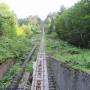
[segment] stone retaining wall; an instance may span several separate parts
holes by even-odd
[[[52,67],[55,77],[56,86],[57,90],[90,90],[90,74],[89,73],[81,72],[78,70],[71,69],[70,67],[54,59],[50,57],[47,57],[47,64],[48,62],[51,63]]]

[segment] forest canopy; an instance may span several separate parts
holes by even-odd
[[[70,8],[68,9],[66,9],[62,4],[61,9],[58,13],[57,11],[57,13],[48,15],[45,21],[45,26],[46,32],[50,34],[50,33],[55,32],[57,33],[59,38],[72,44],[79,47],[86,48],[90,48],[90,2],[86,2],[85,0],[82,0],[80,1]]]
[[[61,39],[69,42],[70,43],[80,47],[86,47],[86,48],[90,47],[90,4],[88,1],[87,3],[83,1],[81,1],[79,2],[69,9],[64,11],[63,13],[59,13],[56,18],[56,25],[55,23],[56,27],[56,31],[58,35],[60,38]]]

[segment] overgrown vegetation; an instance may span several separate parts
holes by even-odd
[[[16,17],[14,13],[10,11],[10,7],[6,4],[2,3],[0,3],[0,36],[8,36],[9,38],[13,37],[11,38],[15,37],[16,33],[15,29],[16,31],[16,21],[17,21]]]
[[[72,44],[78,47],[85,48],[90,48],[90,2],[86,0],[82,0],[80,1],[70,8],[69,9],[65,9],[65,7],[63,6],[61,6],[61,10],[59,12],[50,14],[51,15],[48,15],[45,21],[45,29],[48,34],[53,33],[51,32],[55,32],[57,33],[59,38]]]
[[[22,48],[25,49],[24,52],[22,52],[22,55],[18,57],[17,63],[14,66],[12,66],[12,68],[10,68],[10,69],[2,79],[0,80],[0,88],[4,89],[5,88],[9,86],[14,78],[19,72],[21,70],[21,66],[23,62],[27,56],[29,51],[30,52],[31,49],[33,44],[38,44],[38,42],[37,41],[39,41],[40,40],[39,34],[36,34],[36,36],[35,37],[33,37],[32,38],[26,41],[25,46],[28,41],[28,46],[26,48]],[[33,63],[36,60],[36,56],[37,56],[37,49],[39,48],[37,47],[37,49],[35,50],[34,55],[32,56],[32,58],[29,63],[26,65],[26,69],[25,70],[29,72],[32,73],[32,70],[33,70]],[[32,45],[30,46],[30,44],[32,44]],[[30,44],[29,43],[30,42]],[[33,42],[31,43],[31,42]],[[34,43],[34,42],[36,42]],[[20,45],[21,46],[21,45]],[[17,54],[17,53],[16,54]]]
[[[23,62],[26,57],[32,48],[36,43],[38,43],[40,38],[39,37],[40,27],[38,23],[36,22],[34,17],[28,17],[28,21],[26,25],[24,21],[23,20],[21,24],[19,19],[19,23],[18,20],[15,14],[11,11],[10,10],[9,6],[7,4],[1,3],[0,4],[0,64],[4,63],[6,60],[10,60],[10,59],[14,60],[14,58],[17,58],[17,60],[16,64],[11,67],[5,75],[0,81],[0,87],[2,90],[5,86],[5,88],[8,86],[19,71],[20,70],[20,66]],[[27,19],[23,19],[26,20],[27,22]],[[29,67],[31,67],[30,65]]]
[[[22,24],[21,25],[20,22],[19,23],[14,13],[11,11],[10,10],[9,6],[7,4],[1,3],[0,6],[0,63],[2,63],[6,60],[11,59],[17,57],[21,55],[22,57],[23,53],[27,53],[32,47],[31,41],[30,38],[34,36],[34,34],[38,33],[40,32],[40,28],[38,23],[36,22],[35,22],[34,18],[30,17],[29,16],[28,21],[26,25],[22,20]],[[20,24],[19,26],[16,25]]]
[[[51,56],[57,59],[58,60],[68,64],[69,65],[75,68],[86,71],[90,71],[90,50],[86,49],[81,49],[76,47],[72,45],[67,42],[63,41],[59,39],[56,40],[57,36],[53,36],[56,34],[53,35],[53,34],[49,35],[46,35],[46,51],[47,55]]]
[[[16,57],[19,58],[17,57],[22,57],[24,53],[28,53],[28,51],[32,48],[32,44],[30,40],[31,39],[27,39],[23,38],[22,39],[20,38],[10,39],[6,37],[1,37],[0,40],[0,63],[2,63],[7,60],[10,59],[12,59]],[[17,39],[18,39],[18,40],[17,41]]]
[[[64,11],[58,14],[55,21],[56,21],[56,25],[55,23],[57,33],[59,37],[59,38],[72,44],[79,47],[90,48],[90,2],[85,2],[85,0],[83,0],[79,2],[72,7],[67,10]]]
[[[55,32],[55,21],[56,13],[51,13],[53,14],[50,13],[47,17],[44,22],[45,24],[45,30],[47,34],[49,34],[53,32]]]
[[[61,10],[55,14],[52,14],[47,17],[45,21],[45,30],[47,35],[46,36],[46,50],[48,55],[52,56],[57,59],[68,64],[73,67],[82,70],[90,71],[90,40],[90,2],[86,0],[81,0],[73,6],[71,8],[67,9],[62,5],[61,8]],[[52,24],[52,20],[54,21]]]

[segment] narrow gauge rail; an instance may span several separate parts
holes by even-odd
[[[32,83],[31,90],[49,90],[49,88],[48,84],[49,86],[48,81],[48,75],[47,68],[46,57],[44,47],[44,25],[43,27],[42,34],[40,46],[39,51],[37,56],[36,65],[33,72],[33,79]]]

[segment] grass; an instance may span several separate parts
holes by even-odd
[[[1,37],[0,40],[0,63],[2,63],[7,60],[10,59],[15,58],[13,57],[18,57],[24,53],[28,52],[28,49],[29,51],[31,47],[32,49],[32,44],[30,40],[31,39],[27,39],[23,38],[24,39],[20,38],[10,39],[6,37]]]
[[[17,63],[16,64],[11,67],[13,68],[10,68],[10,69],[0,81],[0,88],[3,88],[1,89],[8,87],[13,79],[18,73],[20,70],[20,66],[24,60],[27,56],[30,51],[35,43],[35,41],[37,45],[38,42],[36,42],[40,40],[39,36],[40,38],[39,34],[34,35],[32,38],[29,39],[27,38],[21,38],[17,40],[17,39],[12,40],[5,37],[1,37],[3,38],[0,40],[1,41],[0,46],[1,44],[0,51],[2,48],[2,52],[3,54],[0,54],[1,58],[0,56],[0,63],[2,63],[10,58],[12,58],[12,59],[17,56],[18,58]],[[36,52],[33,57],[32,58],[32,59],[28,64],[26,67],[26,70],[30,72],[32,72],[32,68],[33,62],[34,61],[36,57]],[[8,52],[8,56],[7,54]],[[1,50],[0,52],[1,53]]]
[[[35,36],[34,34],[32,38],[16,38],[12,39],[7,37],[2,36],[4,37],[0,37],[0,64],[1,64],[5,61],[9,59],[12,59],[16,57],[20,57],[21,55],[21,59],[24,53],[26,53],[24,54],[28,53],[35,43],[35,42],[39,41],[40,37],[39,39],[39,35],[36,34]]]
[[[74,68],[82,70],[88,72],[90,72],[90,49],[81,49],[74,46],[70,44],[68,44],[68,43],[58,39],[55,39],[57,38],[51,35],[46,35],[46,51],[47,55],[51,56],[58,60],[68,64],[69,65]],[[54,38],[51,38],[52,37]]]

